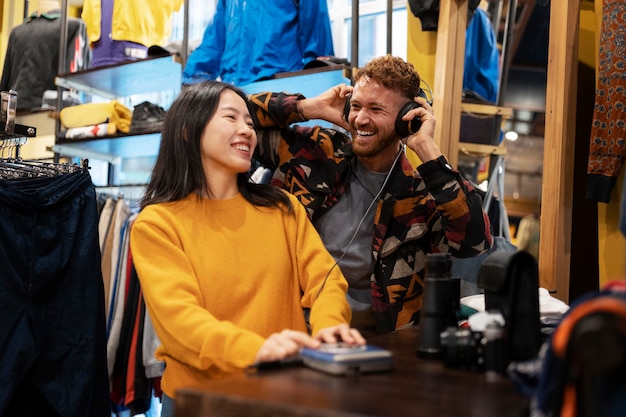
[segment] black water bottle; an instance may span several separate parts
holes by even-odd
[[[441,340],[441,333],[446,330],[448,326],[457,326],[456,319],[456,313],[459,308],[460,299],[458,279],[453,279],[451,275],[452,261],[450,254],[428,254],[426,258],[426,272],[422,307],[419,328],[417,352],[420,357],[439,358],[443,356],[443,350]]]

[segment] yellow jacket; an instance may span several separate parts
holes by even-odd
[[[171,24],[172,14],[180,9],[185,0],[115,0],[113,5],[112,40],[136,42],[145,46],[162,45],[167,43],[171,33]],[[93,43],[99,40],[101,35],[101,0],[84,0],[81,18],[86,24],[88,40]]]

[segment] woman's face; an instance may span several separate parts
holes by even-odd
[[[246,172],[250,169],[252,155],[257,143],[257,139],[252,119],[244,100],[232,90],[227,89],[222,92],[216,112],[206,125],[203,132],[200,145],[204,170],[212,176],[218,174],[235,176],[239,173]]]

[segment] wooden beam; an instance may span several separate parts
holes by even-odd
[[[480,144],[465,142],[460,142],[459,146],[462,153],[469,155],[485,156],[496,155],[506,155],[507,152],[505,147],[502,145],[492,145]]]
[[[512,108],[508,107],[503,107],[491,105],[474,103],[461,103],[461,111],[464,113],[471,113],[483,115],[497,115],[502,116],[502,118],[506,120],[512,116]]]
[[[437,39],[433,104],[434,111],[437,122],[435,129],[435,139],[442,152],[453,166],[457,166],[458,160],[458,139],[460,135],[460,128],[462,89],[465,49],[465,36],[467,24],[467,0],[441,0],[440,5],[437,33]]]
[[[546,124],[544,144],[544,162],[542,188],[539,270],[540,285],[550,290],[556,291],[555,297],[565,302],[569,302],[569,286],[571,247],[573,185],[573,162],[574,154],[577,87],[579,13],[580,1],[552,0],[550,7],[550,21],[546,104]]]

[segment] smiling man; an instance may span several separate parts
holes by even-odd
[[[432,109],[420,90],[420,78],[413,65],[400,58],[388,55],[373,59],[355,75],[354,86],[338,85],[314,98],[306,98],[299,94],[277,93],[260,93],[251,96],[251,113],[255,121],[259,143],[254,157],[273,172],[272,183],[293,193],[306,208],[309,216],[349,283],[348,299],[353,311],[352,325],[364,332],[387,332],[418,323],[421,307],[427,254],[446,252],[457,258],[476,256],[489,249],[493,243],[489,222],[477,190],[450,165],[434,141],[435,120]],[[291,125],[310,119],[321,119],[346,129],[349,135],[336,129]],[[406,145],[424,162],[415,169],[404,153]]]

